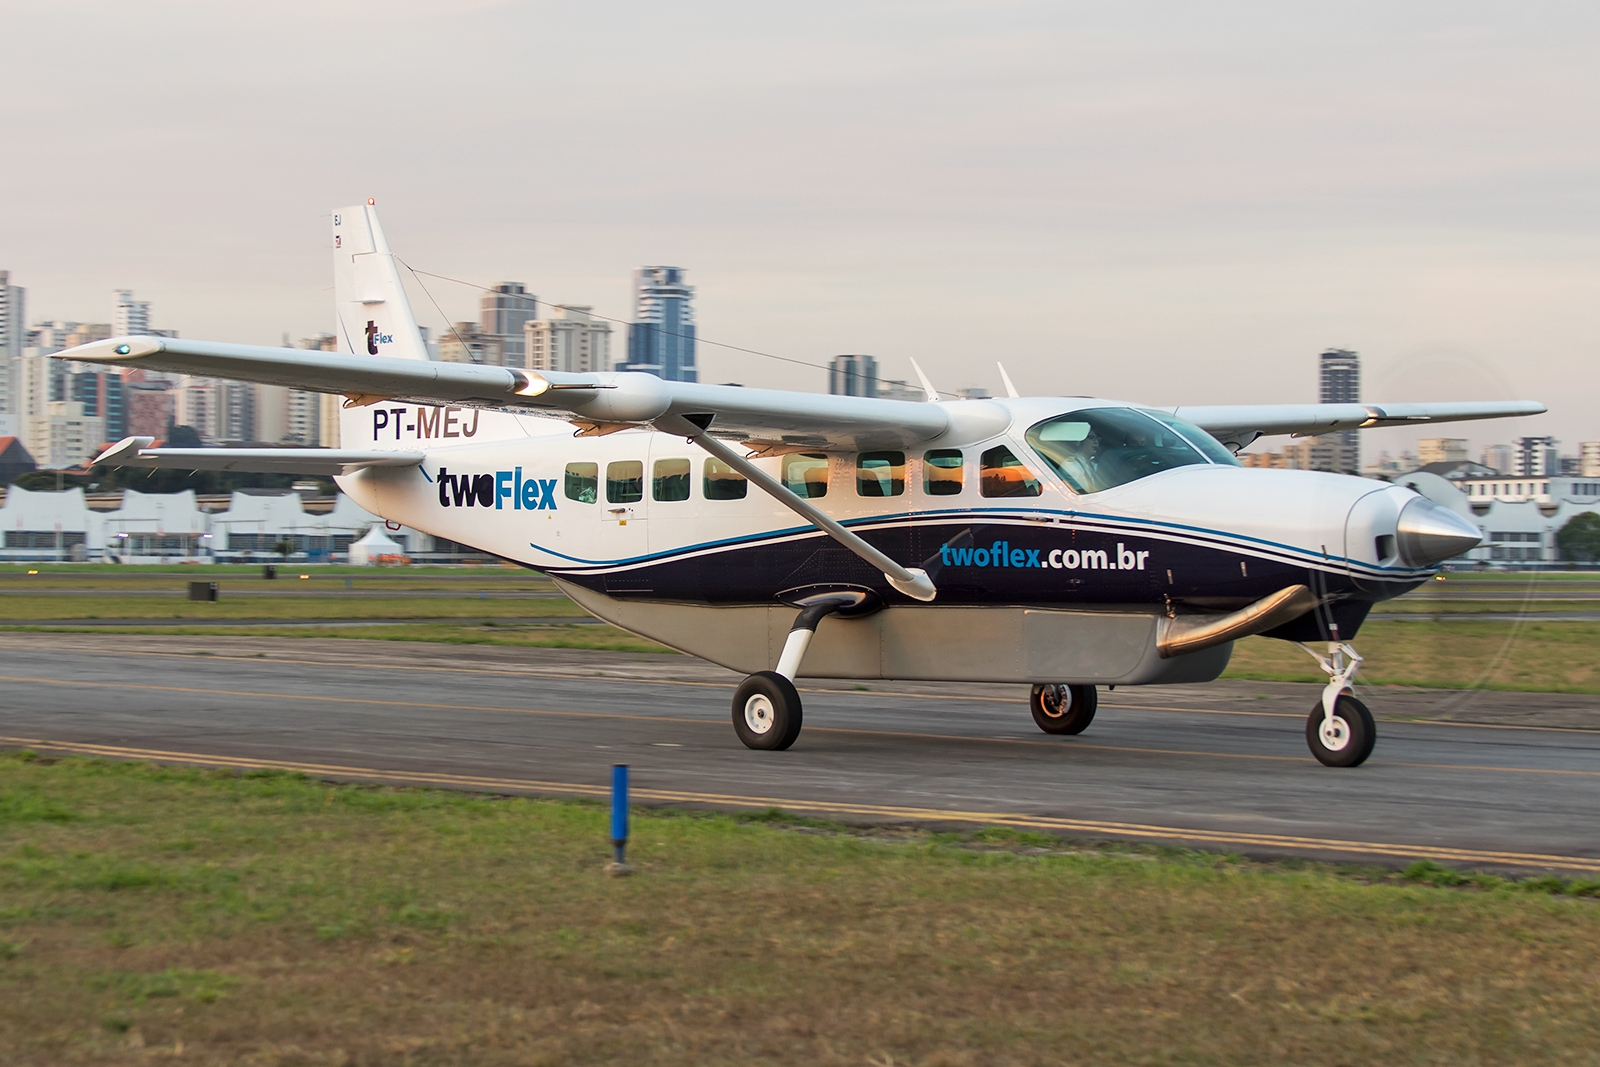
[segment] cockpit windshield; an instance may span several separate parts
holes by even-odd
[[[1238,461],[1209,434],[1164,412],[1109,407],[1080,410],[1049,419],[1030,428],[1025,435],[1028,444],[1071,488],[1080,493],[1092,493],[1126,483],[1176,466],[1212,463],[1238,466]]]

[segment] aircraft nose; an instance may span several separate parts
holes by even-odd
[[[1398,555],[1405,564],[1412,567],[1427,567],[1459,555],[1482,543],[1482,534],[1477,528],[1450,510],[1423,497],[1408,502],[1399,515],[1396,526]]]

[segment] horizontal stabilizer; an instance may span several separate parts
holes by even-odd
[[[127,466],[170,469],[316,475],[347,475],[366,467],[410,467],[422,463],[424,453],[417,451],[365,451],[307,448],[280,449],[178,448],[152,448],[155,439],[148,437],[129,437],[110,447],[93,461],[94,465]]]

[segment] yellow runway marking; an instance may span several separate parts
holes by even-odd
[[[1600,869],[1600,859],[1537,853],[1511,852],[1189,828],[1032,815],[1022,813],[880,805],[642,788],[631,788],[634,799],[676,804],[699,804],[745,808],[781,808],[789,811],[898,820],[970,823],[1081,834],[1273,849],[1307,850],[1408,859],[1429,859],[1463,863],[1541,867],[1588,872]],[[571,796],[605,797],[609,790],[603,785],[270,760],[201,753],[0,736],[0,744],[86,755],[243,769],[270,769],[340,777],[461,788],[497,789]]]

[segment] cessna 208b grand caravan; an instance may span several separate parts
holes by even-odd
[[[430,362],[372,202],[333,213],[337,354],[129,335],[61,352],[63,358],[344,394],[340,449],[170,449],[133,437],[106,450],[98,464],[325,474],[372,513],[546,573],[583,608],[622,628],[748,674],[733,698],[733,728],[750,749],[788,749],[802,729],[796,677],[1030,682],[1033,719],[1048,734],[1078,734],[1095,716],[1097,686],[1211,681],[1225,669],[1234,641],[1256,633],[1303,644],[1330,677],[1305,731],[1314,756],[1331,767],[1360,765],[1374,747],[1374,720],[1350,688],[1361,659],[1349,645],[1373,604],[1412,589],[1481,539],[1477,528],[1405,487],[1325,472],[1243,468],[1233,454],[1260,436],[1538,414],[1538,402],[1164,407],[1081,397],[1017,397],[961,402],[913,402],[671,382],[646,373],[521,368]]]

